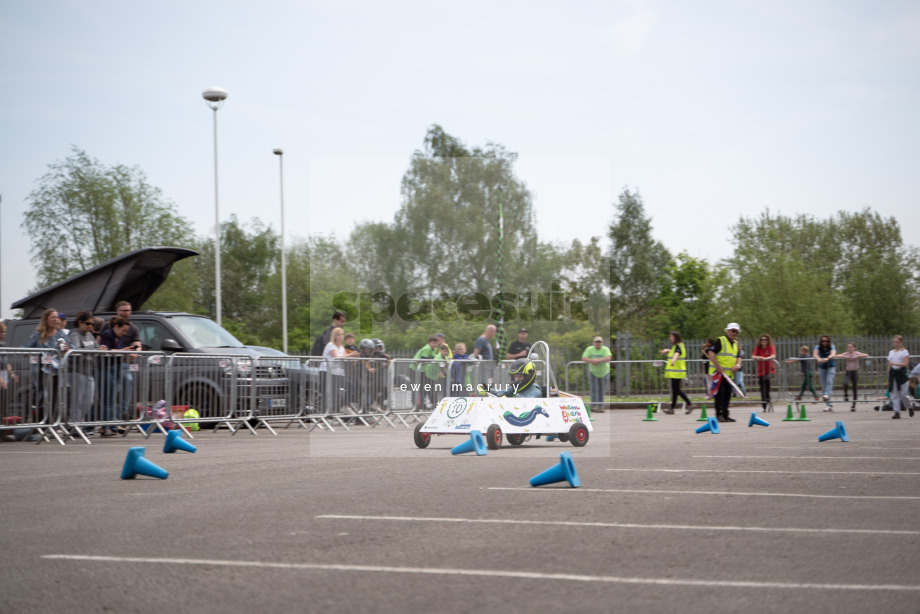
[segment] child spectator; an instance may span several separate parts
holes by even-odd
[[[815,403],[819,400],[813,385],[813,367],[812,362],[813,358],[809,354],[809,350],[808,346],[804,345],[800,347],[800,352],[798,357],[793,357],[786,360],[785,363],[790,363],[799,362],[803,378],[799,394],[795,397],[795,401],[800,401],[807,387],[811,392],[814,397]]]
[[[851,407],[851,411],[856,411],[856,404],[858,396],[857,388],[858,384],[858,376],[859,358],[864,358],[870,355],[857,351],[853,342],[847,343],[847,351],[838,355],[845,358],[845,373],[843,387],[845,398],[845,402],[849,401],[848,394],[848,385],[852,382],[853,394],[853,401]]]

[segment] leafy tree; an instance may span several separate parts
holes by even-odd
[[[163,198],[161,190],[148,184],[144,173],[137,167],[129,167],[119,164],[108,167],[73,145],[69,158],[49,165],[49,170],[38,182],[38,187],[29,194],[23,225],[32,242],[32,262],[36,266],[38,287],[45,287],[127,252],[146,247],[161,245],[187,246],[195,240],[189,221],[177,214],[175,206]]]
[[[834,237],[840,249],[835,282],[852,312],[856,331],[866,334],[913,334],[920,331],[920,258],[917,249],[903,244],[899,224],[894,217],[884,218],[868,208],[856,213],[840,212],[831,220]]]
[[[692,339],[710,336],[714,331],[718,331],[724,324],[719,304],[719,291],[724,279],[724,272],[711,266],[707,261],[692,257],[683,251],[667,263],[658,281],[659,293],[656,303],[658,311],[655,317],[655,332],[664,339],[671,330],[678,330],[684,338]]]
[[[743,218],[732,228],[735,251],[729,262],[734,277],[727,292],[731,317],[756,329],[778,335],[812,335],[831,330],[842,333],[889,334],[893,331],[912,333],[920,329],[917,313],[920,304],[917,274],[917,251],[902,244],[899,226],[894,218],[885,219],[868,209],[854,214],[841,212],[824,221],[804,214],[790,217],[765,212],[757,218]]]
[[[374,325],[392,335],[415,336],[421,322],[431,322],[447,334],[453,328],[458,339],[476,338],[486,320],[494,319],[492,300],[498,292],[499,202],[504,212],[503,270],[507,302],[542,284],[548,286],[559,266],[554,249],[537,241],[531,196],[525,185],[515,177],[513,166],[518,156],[495,143],[470,148],[435,124],[427,131],[423,149],[414,153],[402,181],[402,203],[391,223],[364,223],[357,225],[348,240],[347,269],[354,273],[356,285],[348,291],[370,297],[364,313],[375,312]],[[510,309],[505,318],[509,325],[515,314]],[[458,302],[476,307],[458,310]],[[395,309],[396,313],[388,322],[381,321]],[[313,277],[314,296],[319,287]]]
[[[402,180],[402,204],[395,217],[394,226],[406,255],[404,261],[416,282],[413,287],[429,296],[441,292],[477,292],[490,295],[497,291],[497,273],[499,228],[498,219],[499,203],[503,205],[505,223],[504,242],[504,268],[508,282],[519,283],[528,277],[529,249],[536,241],[531,195],[523,183],[515,177],[512,167],[518,156],[493,142],[481,147],[468,148],[436,124],[427,131],[424,151],[416,151]]]
[[[639,193],[624,189],[615,205],[616,212],[608,232],[611,243],[609,263],[610,287],[610,302],[612,330],[629,330],[635,334],[650,333],[654,302],[659,293],[658,281],[671,257],[664,245],[653,238],[651,220],[646,216],[642,199]]]

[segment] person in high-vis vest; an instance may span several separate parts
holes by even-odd
[[[741,368],[741,363],[737,339],[740,333],[740,325],[732,321],[726,328],[725,334],[717,339],[707,352],[709,358],[720,378],[714,399],[717,421],[722,422],[736,422],[729,414],[729,406],[733,389],[730,383],[724,380],[728,378],[734,378],[735,373]]]
[[[686,358],[687,358],[686,348],[679,331],[671,331],[669,335],[670,348],[661,349],[661,353],[669,355],[664,366],[664,377],[670,381],[671,391],[671,404],[669,409],[664,409],[664,413],[673,414],[678,396],[686,402],[685,414],[690,414],[693,409],[692,402],[681,389],[682,382],[687,376]]]

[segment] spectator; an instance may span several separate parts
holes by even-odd
[[[57,325],[58,329],[65,337],[69,336],[70,331],[67,327],[67,316],[63,312],[59,312],[58,315],[59,320]]]
[[[438,348],[438,356],[436,360],[438,365],[438,385],[439,399],[445,396],[449,396],[448,392],[450,388],[449,371],[452,359],[452,353],[449,347],[446,343],[441,343]]]
[[[24,347],[29,348],[41,348],[49,351],[43,353],[42,359],[34,367],[32,380],[35,394],[36,404],[41,414],[37,419],[51,421],[55,418],[52,413],[57,406],[58,376],[59,372],[59,357],[58,352],[63,353],[70,348],[65,336],[60,332],[58,325],[59,317],[56,309],[47,309],[43,312],[36,330],[25,342]],[[48,376],[47,380],[41,377],[41,372]],[[50,398],[47,398],[46,392],[50,392]]]
[[[459,396],[465,396],[461,393],[465,391],[471,395],[473,389],[470,380],[470,360],[465,343],[459,341],[453,349],[453,361],[450,369],[451,395],[456,392],[460,392]]]
[[[123,355],[107,357],[106,366],[106,373],[101,401],[103,414],[100,418],[104,421],[115,421],[118,416],[119,399],[125,388],[122,381],[123,375],[128,372],[127,365],[124,359],[130,357]],[[115,316],[109,322],[109,327],[103,330],[100,336],[100,349],[121,352],[139,351],[140,347],[140,341],[128,342],[129,329],[131,325],[127,318],[120,316]],[[102,437],[116,436],[116,428],[103,426],[100,433]]]
[[[771,382],[775,369],[776,351],[770,335],[765,333],[761,335],[755,348],[753,354],[753,358],[757,365],[757,372],[758,380],[762,401],[762,407],[764,411],[772,411],[771,390]]]
[[[813,385],[813,367],[812,362],[813,358],[809,354],[809,349],[807,345],[802,345],[799,352],[799,356],[789,358],[784,362],[787,364],[798,362],[802,373],[803,379],[799,394],[795,397],[795,401],[800,401],[807,387],[811,392],[816,402],[818,401],[818,397]]]
[[[418,350],[413,359],[418,362],[412,365],[413,369],[417,370],[420,376],[420,382],[419,395],[417,399],[417,406],[420,410],[434,407],[437,391],[438,364],[436,360],[440,355],[438,348],[440,342],[438,336],[431,334],[428,338],[427,344]],[[428,361],[424,365],[422,361]]]
[[[853,401],[851,407],[851,411],[856,411],[856,405],[858,397],[858,378],[859,358],[864,358],[870,355],[857,351],[853,342],[847,343],[847,351],[837,356],[845,358],[845,374],[843,387],[846,403],[849,399],[848,390],[848,385],[852,382],[853,394]]]
[[[527,340],[529,332],[526,328],[520,328],[518,332],[517,339],[513,342],[511,344],[506,355],[507,359],[527,358],[529,356],[531,345]]]
[[[439,338],[439,346],[447,345],[446,342],[446,337],[444,333],[440,332],[434,334]],[[452,352],[448,344],[448,354],[451,359],[452,357]]]
[[[902,335],[895,335],[892,339],[892,349],[888,355],[888,389],[894,413],[892,419],[900,419],[902,401],[908,410],[910,417],[914,416],[913,406],[908,393],[909,385],[908,367],[909,363],[909,351],[904,347]]]
[[[738,346],[739,356],[739,367],[735,374],[734,380],[742,394],[746,394],[746,389],[744,383],[743,360],[747,357],[739,342]]]
[[[331,377],[330,386],[332,394],[327,396],[331,399],[333,411],[337,413],[350,402],[348,392],[351,388],[351,384],[346,378],[342,359],[347,355],[344,346],[344,331],[339,327],[334,327],[330,332],[330,339],[323,349],[322,356],[325,360],[320,366],[320,371],[328,371]]]
[[[87,355],[78,354],[69,355],[70,367],[70,385],[69,422],[76,424],[82,423],[89,418],[95,394],[95,378],[96,356],[91,354]],[[76,316],[75,321],[76,329],[70,332],[68,339],[71,346],[74,350],[97,350],[99,346],[93,329],[94,323],[93,315],[86,311],[80,311]]]
[[[336,310],[332,316],[332,322],[316,339],[311,349],[311,356],[323,356],[326,347],[331,340],[332,331],[336,328],[343,328],[346,321],[346,316],[344,312]]]
[[[477,360],[492,361],[494,358],[494,354],[491,341],[495,336],[496,332],[496,327],[490,324],[485,329],[482,335],[475,341],[472,357]]]
[[[487,388],[491,387],[494,381],[494,364],[492,364],[495,355],[493,351],[492,340],[496,334],[496,326],[489,324],[485,329],[482,335],[478,337],[474,344],[474,349],[471,358],[475,360],[485,361],[485,363],[479,365],[480,371],[480,380]]]
[[[360,401],[358,388],[362,379],[361,366],[354,361],[346,359],[343,363],[346,381],[353,387],[348,389],[348,398],[357,403]],[[346,357],[356,357],[360,356],[360,352],[355,342],[355,334],[348,332],[344,334],[343,346],[346,353]]]
[[[375,349],[377,353],[378,353],[389,361],[393,359],[386,353],[386,349],[385,344],[382,340],[378,338],[371,339],[375,345]]]
[[[740,326],[733,322],[727,325],[724,335],[718,338],[706,353],[715,369],[715,395],[714,399],[717,421],[722,422],[735,422],[736,420],[730,417],[729,409],[733,388],[727,379],[733,379],[741,367],[740,349],[737,340],[740,333]]]
[[[712,338],[706,338],[701,347],[702,358],[705,361],[704,366],[704,370],[706,374],[704,378],[706,390],[707,391],[706,398],[711,399],[714,393],[713,388],[713,381],[712,376],[715,372],[715,368],[711,363],[708,356],[708,350],[716,343]]]
[[[603,345],[603,337],[595,336],[593,340],[593,344],[585,349],[582,355],[582,361],[589,364],[589,373],[591,404],[591,412],[604,413],[603,405],[610,374],[610,362],[612,358],[612,354],[609,348]]]
[[[358,348],[356,344],[356,339],[354,334],[349,332],[344,334],[344,341],[343,345],[346,351],[346,355],[355,355],[360,353]]]
[[[361,359],[359,367],[361,391],[361,401],[366,408],[371,408],[375,406],[379,409],[383,406],[385,375],[388,357],[377,350],[373,339],[364,339],[358,345]]]
[[[137,356],[131,355],[128,359],[120,362],[122,370],[121,377],[120,402],[120,415],[134,417],[133,407],[134,375],[131,366]],[[119,301],[115,306],[116,316],[128,320],[128,329],[124,336],[124,346],[138,351],[143,349],[140,340],[140,331],[134,324],[130,323],[130,318],[133,312],[132,305],[127,301]]]
[[[688,414],[692,412],[692,402],[681,389],[681,382],[686,379],[687,371],[686,360],[687,354],[685,345],[682,341],[682,337],[679,331],[672,331],[669,335],[670,348],[661,349],[661,354],[667,354],[668,358],[665,364],[664,377],[670,381],[671,395],[671,401],[670,408],[663,411],[673,415],[678,397],[682,398],[686,404],[685,413]]]
[[[913,398],[920,399],[920,389],[918,389],[918,384],[920,384],[920,364],[916,364],[909,374],[909,390]]]
[[[6,416],[11,415],[8,410],[11,396],[10,391],[13,385],[18,383],[19,379],[12,366],[1,354],[0,356],[0,415]],[[6,324],[0,321],[0,348],[5,346],[4,340],[6,333]],[[14,441],[15,439],[8,431],[0,431],[0,441]]]
[[[105,324],[105,320],[100,317],[93,317],[93,330],[96,337],[97,343],[98,344],[100,335],[103,329]]]
[[[824,411],[829,412],[833,412],[833,408],[831,398],[832,390],[836,368],[836,362],[834,359],[836,355],[836,349],[829,336],[823,334],[818,344],[814,346],[813,352],[813,356],[817,364],[819,380],[822,391],[822,399],[826,404]]]

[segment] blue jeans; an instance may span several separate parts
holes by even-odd
[[[119,401],[122,385],[123,364],[113,363],[105,366],[105,378],[103,386],[103,396],[101,400],[102,410],[101,420],[106,421],[110,421],[115,420],[118,414]]]
[[[609,381],[609,373],[603,377],[596,377],[593,373],[589,373],[590,387],[591,403],[603,403],[608,381]]]
[[[836,369],[836,367],[820,368],[817,369],[818,372],[820,385],[822,390],[822,394],[828,397],[827,403],[830,407],[831,403],[830,398],[832,391]]]

